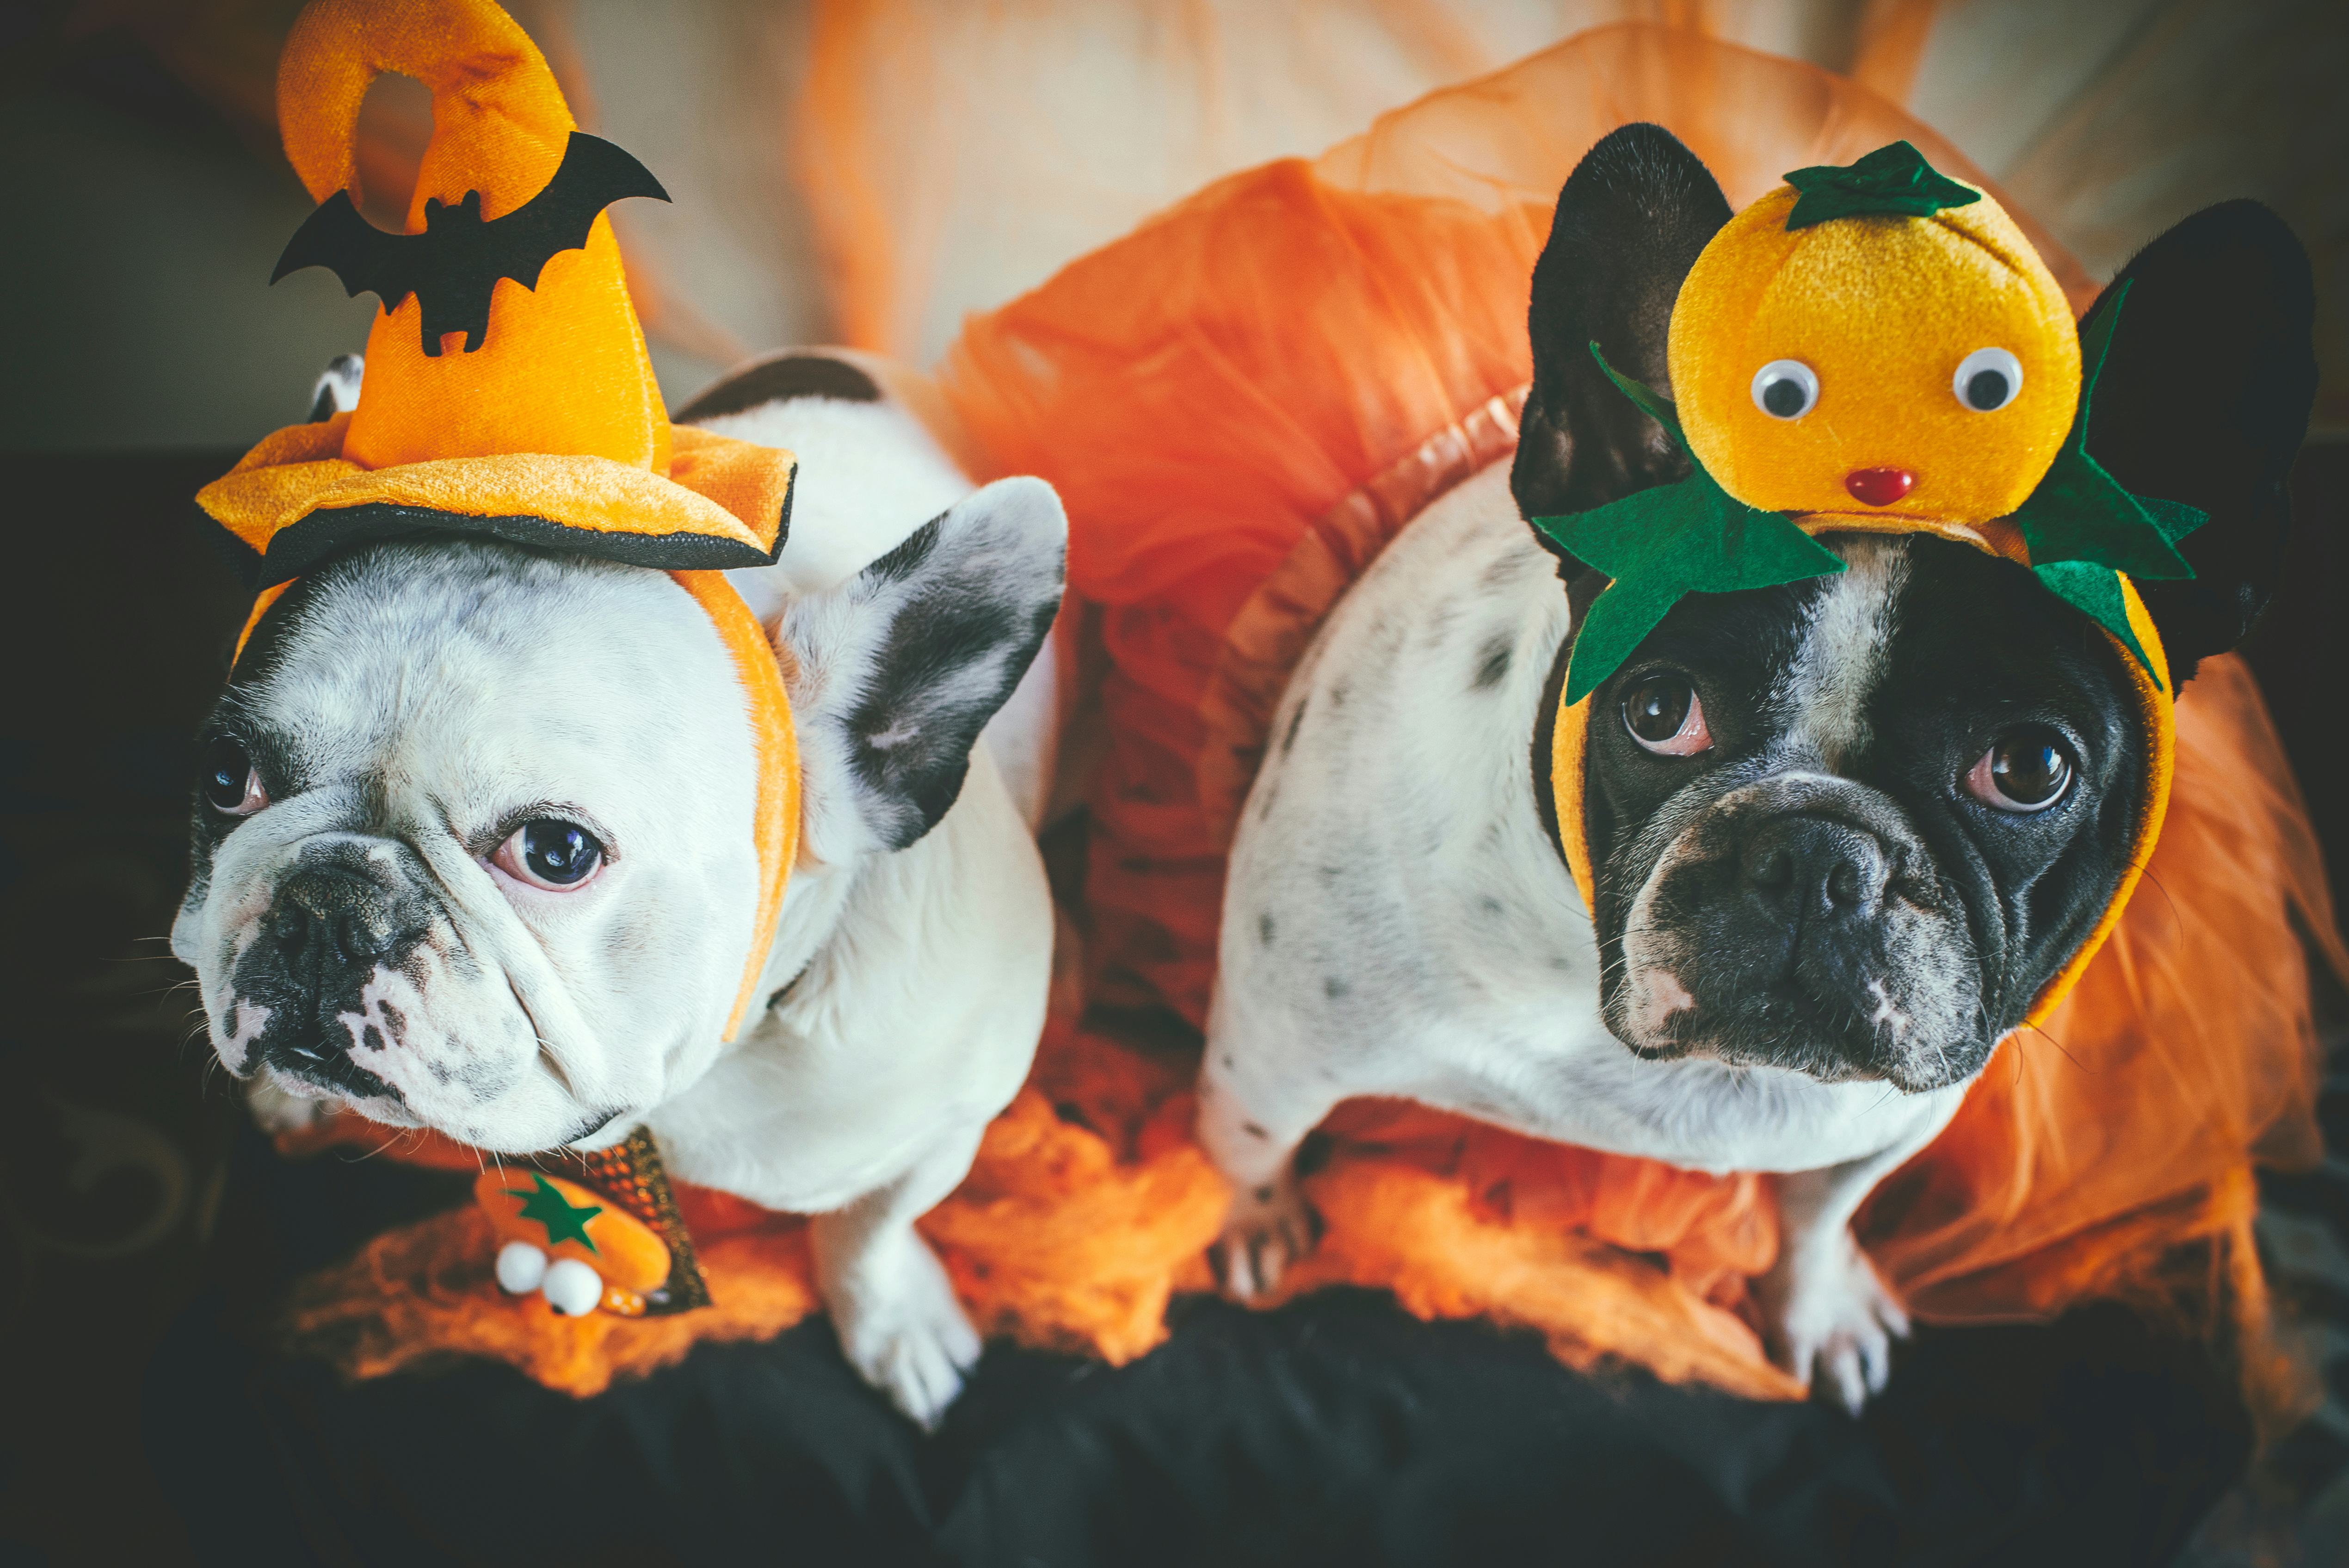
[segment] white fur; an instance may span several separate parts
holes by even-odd
[[[1907,557],[1898,542],[1879,536],[1853,535],[1839,542],[1847,570],[1826,580],[1813,604],[1794,659],[1773,694],[1794,712],[1808,752],[1830,769],[1865,750],[1869,739],[1866,702],[1885,672],[1886,655],[1899,592],[1907,577]]]
[[[992,538],[997,567],[1057,585],[1064,523],[1047,486],[1007,481],[977,494],[892,408],[835,404],[730,421],[767,440],[787,430],[805,486],[782,566],[736,576],[779,631],[804,753],[804,847],[764,964],[759,1001],[736,1042],[720,1040],[742,975],[755,899],[752,741],[734,669],[704,612],[663,574],[456,543],[400,553],[320,606],[241,704],[275,732],[297,736],[311,786],[241,823],[200,871],[173,931],[173,950],[194,966],[222,1062],[238,1074],[264,1020],[232,994],[234,970],[305,846],[361,840],[371,861],[434,888],[439,907],[412,975],[379,968],[344,1022],[354,1051],[402,1096],[352,1102],[380,1120],[429,1126],[494,1152],[608,1144],[649,1124],[677,1177],[813,1216],[820,1282],[850,1360],[919,1421],[936,1422],[978,1353],[978,1341],[912,1221],[962,1179],[985,1127],[1022,1082],[1043,1022],[1054,928],[1034,840],[984,744],[954,805],[926,835],[895,853],[881,849],[879,811],[832,737],[871,687],[872,653],[895,604],[856,573],[921,524],[952,508],[940,539]],[[609,847],[606,869],[581,890],[556,895],[524,887],[488,866],[502,824],[538,805],[588,825]],[[259,1102],[277,1126],[299,1119],[285,1100],[321,1091],[263,1067]],[[1013,730],[1030,775],[1044,779],[1044,741]]]
[[[1228,1284],[1243,1295],[1268,1287],[1304,1234],[1289,1163],[1298,1140],[1343,1098],[1402,1096],[1535,1136],[1713,1171],[1804,1172],[1819,1192],[1801,1209],[1788,1206],[1782,1275],[1769,1281],[1773,1348],[1788,1366],[1817,1367],[1837,1394],[1880,1386],[1888,1304],[1847,1240],[1848,1216],[1880,1175],[1936,1136],[1959,1104],[1963,1085],[1908,1096],[1873,1081],[1826,1085],[1791,1070],[1634,1056],[1600,1023],[1599,957],[1587,912],[1535,808],[1530,727],[1569,619],[1566,596],[1516,509],[1500,463],[1449,493],[1405,529],[1332,613],[1286,691],[1231,855],[1201,1097],[1201,1137],[1239,1191],[1218,1255]],[[1661,1019],[1686,998],[1674,977],[1644,977],[1641,1006]],[[1474,679],[1506,647],[1507,671],[1488,686]],[[1847,608],[1864,612],[1879,596],[1852,591]]]

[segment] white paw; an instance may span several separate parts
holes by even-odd
[[[1317,1238],[1314,1218],[1291,1169],[1287,1168],[1266,1184],[1236,1191],[1222,1232],[1212,1247],[1211,1262],[1227,1294],[1247,1303],[1273,1293],[1288,1264],[1310,1252]]]
[[[909,1235],[884,1257],[862,1257],[853,1275],[830,1291],[828,1303],[844,1355],[860,1374],[926,1429],[934,1429],[962,1388],[965,1376],[979,1358],[983,1344],[956,1299],[946,1272],[926,1244]]]
[[[1757,1289],[1775,1361],[1794,1376],[1857,1416],[1870,1397],[1882,1391],[1889,1377],[1892,1341],[1908,1337],[1911,1324],[1845,1228],[1816,1246],[1782,1257]]]

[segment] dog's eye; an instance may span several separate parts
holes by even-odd
[[[1690,682],[1683,676],[1660,675],[1645,680],[1624,699],[1622,712],[1626,729],[1641,748],[1652,753],[1673,756],[1694,755],[1711,748],[1713,742],[1700,700]]]
[[[2024,726],[2001,736],[1970,770],[1964,781],[1968,792],[1985,804],[2006,813],[2028,814],[2048,809],[2065,795],[2074,775],[2074,764],[2058,734],[2043,725]]]
[[[1769,361],[1757,371],[1751,383],[1752,397],[1757,408],[1774,419],[1789,421],[1800,418],[1816,405],[1820,390],[1817,376],[1808,366],[1798,360],[1789,358]]]
[[[492,863],[510,876],[533,887],[557,891],[574,890],[592,879],[604,865],[604,847],[585,828],[562,819],[531,819],[514,831],[492,857]]]
[[[206,749],[202,766],[201,790],[208,806],[223,815],[240,817],[251,815],[270,803],[247,751],[234,740],[223,737],[213,741]]]
[[[1983,348],[1971,352],[1961,360],[1953,375],[1952,388],[1959,401],[1972,411],[1993,411],[2010,404],[2019,393],[2023,381],[2023,369],[2015,355],[2001,348]]]

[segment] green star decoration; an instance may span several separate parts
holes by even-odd
[[[1799,194],[1784,227],[1790,232],[1837,218],[1871,215],[1925,216],[1943,209],[1966,205],[1981,201],[1981,193],[1938,173],[1910,143],[1902,140],[1871,152],[1847,166],[1813,166],[1787,172],[1784,178]]]
[[[1573,556],[1611,579],[1577,629],[1564,694],[1567,703],[1578,701],[1614,673],[1678,600],[1692,592],[1719,593],[1769,587],[1842,572],[1845,563],[1808,536],[1784,514],[1756,510],[1732,497],[1692,458],[1692,472],[1681,483],[1644,490],[1582,514],[1532,519],[1533,524]],[[1673,406],[1640,383],[1615,373],[1594,341],[1590,351],[1611,381],[1688,450]]]
[[[536,1190],[527,1195],[509,1191],[512,1195],[524,1199],[518,1212],[521,1218],[543,1225],[550,1248],[566,1240],[575,1240],[593,1252],[599,1251],[585,1231],[586,1222],[605,1210],[597,1206],[574,1207],[542,1174],[532,1172]]]

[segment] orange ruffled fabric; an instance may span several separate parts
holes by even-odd
[[[919,1225],[945,1261],[962,1301],[984,1333],[1123,1364],[1159,1343],[1171,1292],[1206,1283],[1201,1258],[1223,1215],[1227,1189],[1188,1137],[1187,1074],[1056,1025],[1040,1053],[1032,1081],[988,1128],[969,1177]],[[558,1316],[541,1297],[508,1297],[494,1282],[495,1241],[487,1219],[471,1204],[380,1235],[347,1261],[298,1281],[281,1322],[287,1346],[365,1379],[461,1355],[503,1360],[543,1385],[583,1397],[681,1358],[697,1342],[769,1338],[821,1308],[802,1218],[769,1211],[724,1193],[678,1183],[675,1190],[713,1304],[668,1317]],[[430,1134],[398,1133],[347,1114],[280,1145],[297,1157],[336,1149],[471,1173],[485,1157]]]
[[[968,328],[941,377],[947,416],[989,473],[1038,472],[1058,485],[1071,517],[1071,584],[1100,623],[1108,755],[1094,789],[1085,918],[1091,1002],[1166,1006],[1199,1023],[1211,981],[1225,852],[1281,685],[1318,623],[1389,539],[1445,488],[1510,452],[1529,369],[1524,326],[1529,279],[1559,183],[1597,137],[1630,119],[1661,120],[1704,157],[1739,205],[1795,166],[1842,161],[1904,136],[1947,172],[1980,180],[1954,149],[1862,88],[1810,67],[1654,27],[1588,33],[1497,76],[1428,98],[1312,163],[1289,160],[1225,181]],[[2216,659],[2180,697],[2177,788],[2162,845],[2118,931],[2046,1031],[2002,1045],[1945,1136],[1875,1194],[1857,1228],[1880,1269],[1924,1318],[1952,1323],[2044,1317],[2085,1298],[2124,1294],[2209,1325],[2221,1308],[2256,1336],[2265,1303],[2250,1241],[2252,1161],[2312,1158],[2315,1048],[2301,936],[2313,933],[2344,963],[2313,834],[2260,698],[2240,661]],[[1716,1177],[1526,1138],[1407,1105],[1362,1102],[1340,1108],[1306,1189],[1327,1230],[1284,1292],[1348,1283],[1384,1289],[1422,1317],[1483,1317],[1538,1331],[1574,1366],[1617,1359],[1759,1398],[1804,1393],[1764,1358],[1745,1290],[1776,1254],[1776,1212],[1766,1177]],[[1028,1087],[988,1133],[969,1179],[921,1225],[988,1332],[1123,1362],[1158,1342],[1170,1293],[1209,1286],[1201,1254],[1221,1219],[1226,1189],[1189,1137],[1195,1050],[1077,1028],[1060,1011]],[[493,1355],[578,1395],[678,1358],[697,1339],[768,1335],[816,1308],[800,1221],[681,1189],[716,1306],[667,1320],[565,1319],[496,1292],[487,1229],[469,1210],[388,1235],[302,1288],[288,1320],[296,1341],[365,1376],[450,1352]],[[2077,306],[2094,286],[2018,213]],[[475,1155],[444,1147],[438,1159],[471,1171]]]

